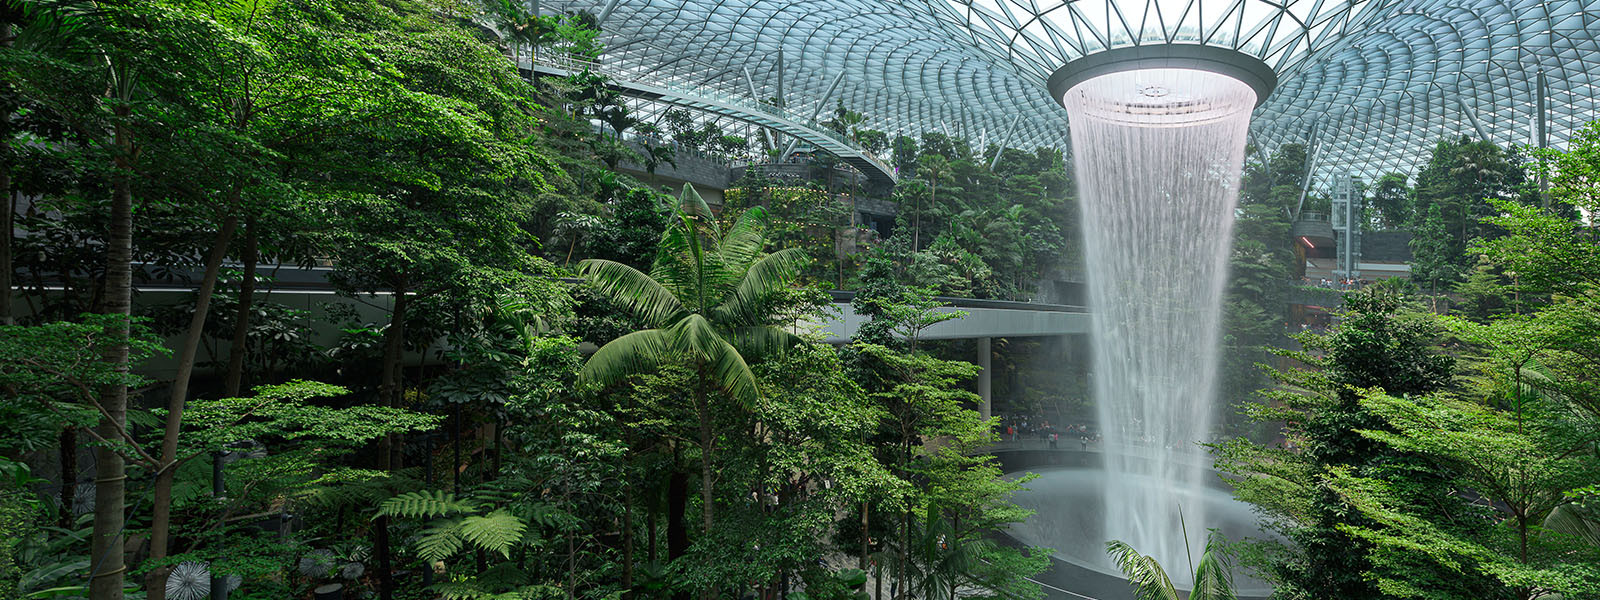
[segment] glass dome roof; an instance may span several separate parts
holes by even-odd
[[[1572,129],[1599,116],[1595,96],[1600,75],[1600,0],[870,0],[543,0],[542,11],[584,10],[604,16],[608,63],[695,81],[721,93],[780,97],[790,108],[829,110],[838,102],[867,116],[866,126],[896,135],[935,131],[966,137],[975,144],[998,143],[1022,147],[1067,145],[1066,113],[1047,92],[1045,78],[1068,61],[1108,49],[1162,44],[1215,46],[1259,58],[1278,73],[1278,87],[1255,112],[1251,134],[1263,146],[1306,141],[1315,125],[1319,173],[1342,168],[1371,176],[1389,170],[1409,170],[1444,135],[1484,136],[1500,144],[1533,142],[1537,74],[1542,71],[1548,82],[1551,144],[1560,146]]]

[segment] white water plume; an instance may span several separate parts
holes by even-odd
[[[1209,461],[1199,444],[1208,441],[1215,401],[1220,309],[1248,124],[1257,93],[1246,84],[1223,75],[1192,69],[1146,69],[1101,75],[1074,86],[1065,95],[1083,219],[1093,329],[1095,401],[1103,434],[1107,475],[1104,530],[1107,539],[1119,539],[1158,559],[1179,586],[1189,586],[1189,560],[1198,558],[1209,525],[1203,506],[1183,499],[1199,497],[1207,482]]]

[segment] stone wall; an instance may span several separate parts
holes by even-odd
[[[732,180],[730,162],[679,147],[675,151],[674,163],[664,163],[657,166],[654,174],[650,174],[644,164],[626,161],[619,164],[619,169],[635,176],[651,176],[645,180],[660,179],[692,183],[704,193],[705,189],[721,191],[726,190]],[[629,138],[625,143],[636,152],[646,156],[647,152],[642,142]]]
[[[1361,259],[1365,262],[1383,262],[1408,263],[1412,258],[1409,242],[1413,236],[1412,232],[1400,230],[1366,232],[1361,235]]]

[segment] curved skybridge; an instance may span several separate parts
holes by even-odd
[[[808,117],[795,110],[762,102],[751,96],[726,93],[695,78],[676,75],[669,71],[658,71],[583,60],[556,53],[542,53],[519,60],[519,67],[538,75],[565,77],[586,71],[606,77],[611,88],[626,96],[667,103],[745,122],[778,132],[838,158],[864,174],[869,181],[882,181],[891,185],[899,179],[893,167],[862,149],[846,137],[821,125],[816,118],[821,111]]]

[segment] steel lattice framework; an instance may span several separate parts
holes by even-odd
[[[1066,114],[1046,92],[1045,80],[1054,70],[1077,58],[1109,49],[1163,44],[1216,46],[1259,58],[1277,71],[1278,88],[1256,112],[1251,131],[1262,147],[1314,138],[1319,149],[1318,170],[1347,169],[1366,174],[1411,170],[1437,140],[1450,135],[1485,137],[1499,144],[1535,143],[1540,74],[1546,85],[1549,143],[1559,147],[1574,128],[1599,117],[1595,96],[1600,77],[1600,0],[885,0],[545,0],[540,10],[584,10],[602,16],[608,50],[604,60],[646,72],[693,79],[722,93],[778,97],[794,111],[829,110],[837,103],[867,114],[867,126],[895,135],[939,131],[968,138],[974,144],[998,143],[1021,147],[1067,145]]]

